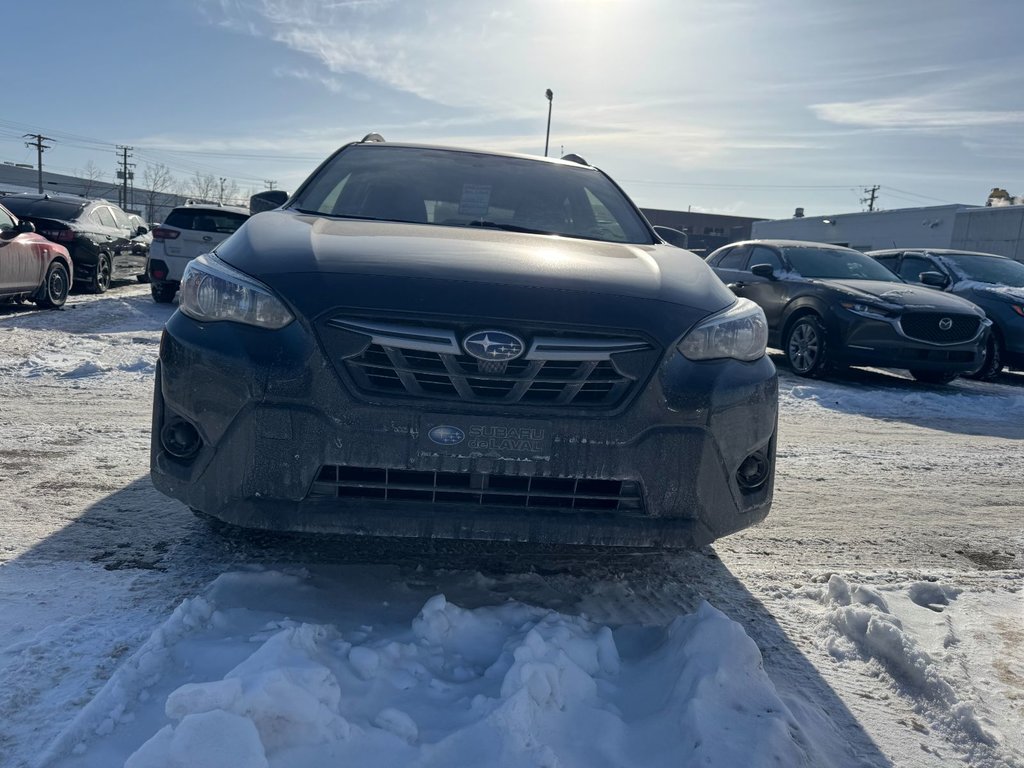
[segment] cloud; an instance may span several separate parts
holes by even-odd
[[[908,99],[892,98],[886,99],[827,103],[811,105],[811,109],[819,119],[836,124],[885,129],[922,129],[926,130],[951,129],[1018,124],[1024,119],[1024,111],[1014,110],[996,110],[930,106],[929,100],[913,98]]]

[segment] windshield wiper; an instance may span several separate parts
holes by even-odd
[[[490,228],[513,232],[537,234],[565,234],[558,232],[527,227],[506,223],[499,223],[487,220],[480,219],[469,222],[464,226]]]

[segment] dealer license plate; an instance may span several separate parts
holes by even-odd
[[[465,457],[481,457],[499,459],[521,459],[544,460],[550,458],[552,435],[551,423],[545,421],[466,416],[438,415],[427,414],[421,417],[418,445],[419,452]]]

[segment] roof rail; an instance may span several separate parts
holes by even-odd
[[[589,166],[590,164],[583,158],[577,154],[573,153],[569,153],[562,156],[561,160],[565,161],[574,162],[582,165]]]
[[[360,143],[365,143],[369,142],[374,143],[385,143],[385,139],[378,133],[374,132],[370,132],[364,136]]]

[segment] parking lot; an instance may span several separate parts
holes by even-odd
[[[859,368],[828,380],[800,379],[780,366],[779,459],[774,508],[765,522],[696,553],[560,563],[526,557],[516,561],[440,548],[388,550],[366,545],[338,548],[218,538],[180,504],[155,492],[148,479],[150,401],[161,327],[176,306],[154,303],[145,285],[121,284],[102,296],[73,295],[61,312],[0,306],[0,510],[5,522],[0,554],[0,596],[10,613],[0,632],[0,748],[18,767],[47,752],[55,765],[96,765],[81,755],[124,757],[146,738],[141,724],[153,722],[153,705],[129,697],[138,715],[103,724],[111,699],[110,679],[131,688],[124,671],[182,601],[195,597],[226,572],[306,572],[327,595],[366,615],[345,618],[351,626],[383,624],[380,602],[405,607],[441,592],[469,609],[509,600],[616,627],[663,627],[708,603],[739,624],[759,649],[773,686],[803,733],[801,744],[814,765],[1021,765],[1024,665],[1022,576],[1024,572],[1020,451],[1024,434],[1024,373],[1005,373],[995,382],[958,380],[949,385],[923,385],[902,374]],[[332,607],[306,604],[309,615],[340,627]]]

